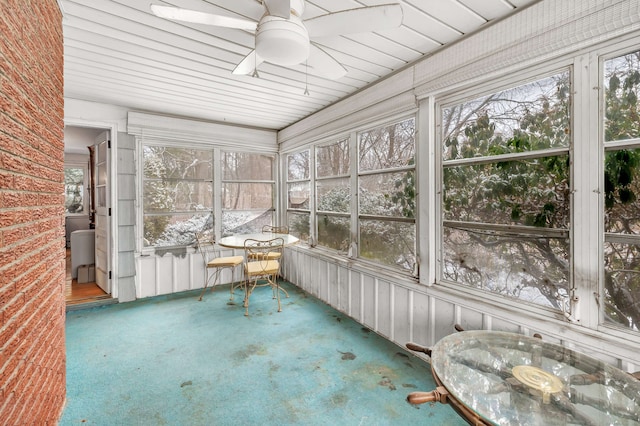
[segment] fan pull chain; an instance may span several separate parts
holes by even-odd
[[[305,88],[304,95],[305,95],[309,96],[310,94],[308,88],[308,61],[305,61]]]
[[[258,78],[260,77],[257,70],[257,54],[255,50],[254,50],[253,54],[254,58],[254,70],[251,77]]]

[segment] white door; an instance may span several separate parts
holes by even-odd
[[[95,206],[96,210],[95,215],[95,276],[97,285],[107,293],[111,294],[110,264],[109,260],[110,246],[110,218],[111,212],[109,182],[109,156],[110,144],[109,131],[105,131],[98,136],[96,140],[94,161],[95,183]]]

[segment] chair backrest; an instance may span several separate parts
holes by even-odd
[[[262,229],[263,234],[264,233],[272,233],[283,234],[287,234],[290,232],[289,231],[288,227],[284,226],[280,226],[264,225]]]
[[[216,256],[215,246],[215,242],[213,238],[213,234],[204,232],[196,232],[195,235],[196,240],[195,247],[201,254],[203,261],[205,265],[212,259]]]
[[[284,247],[284,239],[279,237],[267,241],[263,241],[252,239],[248,239],[244,241],[245,261],[255,266],[258,271],[262,271],[266,273],[273,274],[273,269],[276,268],[279,274],[280,263],[278,259],[281,257]]]

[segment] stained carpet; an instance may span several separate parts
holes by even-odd
[[[412,405],[406,402],[407,393],[418,390],[429,391],[435,388],[428,364],[287,282],[290,298],[282,298],[283,312],[278,313],[269,288],[258,288],[251,297],[250,318],[243,315],[240,291],[236,295],[236,305],[229,305],[229,287],[217,287],[213,293],[208,292],[202,302],[197,301],[198,292],[189,292],[82,310],[68,312],[66,322],[67,368],[67,402],[59,425],[401,425],[407,424],[466,425],[449,406],[438,404]]]

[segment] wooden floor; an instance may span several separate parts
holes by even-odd
[[[104,292],[95,282],[83,283],[78,283],[76,279],[72,279],[71,268],[70,249],[66,249],[66,284],[65,289],[66,305],[74,305],[86,303],[91,303],[99,300],[110,299],[112,296]]]

